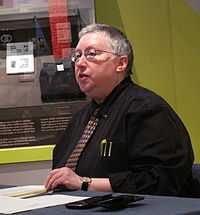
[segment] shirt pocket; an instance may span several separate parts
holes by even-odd
[[[127,166],[128,157],[128,153],[126,145],[124,142],[117,139],[113,139],[111,140],[107,139],[103,139],[100,143],[100,155],[102,164],[105,169],[110,172],[114,172],[123,171],[127,169],[128,165]]]

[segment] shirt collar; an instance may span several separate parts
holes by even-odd
[[[132,83],[132,81],[130,77],[131,76],[128,76],[117,85],[107,97],[104,101],[104,102],[100,104],[96,103],[93,99],[92,102],[92,111],[93,109],[92,113],[95,109],[99,108],[99,111],[97,115],[99,117],[105,115],[106,112],[107,114],[108,109],[110,106],[116,99],[121,92],[131,83]]]

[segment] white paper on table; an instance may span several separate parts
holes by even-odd
[[[36,209],[53,206],[60,205],[76,201],[81,200],[88,198],[88,197],[75,196],[60,194],[43,195],[41,196],[28,198],[26,199],[22,199],[18,197],[10,197],[5,195],[11,193],[11,190],[13,194],[13,191],[18,192],[23,190],[23,191],[27,189],[30,190],[31,186],[19,186],[19,187],[0,189],[0,213],[9,214],[30,210]],[[35,187],[33,184],[33,188],[39,187],[36,185]]]
[[[22,210],[23,212],[22,208],[26,208],[32,206],[31,202],[24,200],[26,199],[21,199],[12,197],[4,196],[0,196],[0,213],[9,214],[14,213],[15,211],[17,212]]]

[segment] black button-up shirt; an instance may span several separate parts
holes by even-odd
[[[189,187],[189,183],[191,179],[191,172],[193,161],[193,152],[188,132],[180,119],[167,102],[154,93],[133,83],[129,77],[121,82],[112,92],[100,106],[92,101],[77,113],[75,115],[65,133],[55,147],[53,157],[53,168],[61,167],[65,165],[68,157],[77,143],[91,115],[98,106],[101,110],[98,112],[99,122],[97,127],[87,146],[80,157],[76,171],[80,176],[109,178],[113,191],[162,195],[185,195]]]

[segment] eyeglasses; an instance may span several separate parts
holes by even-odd
[[[88,48],[83,51],[81,50],[75,50],[72,54],[71,60],[75,63],[77,63],[80,59],[83,54],[84,56],[88,61],[92,62],[100,60],[99,56],[103,53],[107,53],[119,56],[118,54],[111,52],[103,50],[99,50],[94,48]]]

